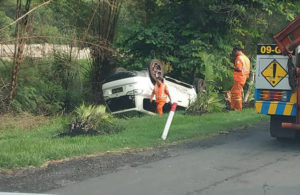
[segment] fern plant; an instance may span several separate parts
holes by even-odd
[[[223,111],[226,107],[226,105],[223,100],[219,95],[218,93],[214,92],[212,94],[211,92],[207,101],[207,111],[210,112],[219,112]]]
[[[103,126],[108,126],[112,125],[112,119],[113,119],[112,115],[106,112],[106,107],[103,105],[97,105],[99,106],[93,105],[85,106],[83,103],[80,107],[76,108],[75,113],[76,117],[75,118],[70,125],[69,129],[69,133],[74,135],[75,134],[81,134],[96,133],[100,133],[102,132],[98,131],[98,127]]]
[[[198,93],[196,100],[190,104],[186,111],[187,114],[198,115],[209,112],[219,112],[224,110],[226,106],[223,101],[222,98],[219,97],[218,93],[214,92],[209,92],[211,93],[199,94]]]

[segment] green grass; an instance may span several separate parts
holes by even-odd
[[[8,169],[17,167],[38,166],[50,160],[56,160],[71,157],[105,152],[108,151],[120,151],[128,149],[136,149],[148,147],[163,146],[169,144],[185,141],[194,140],[199,140],[210,137],[222,132],[234,129],[238,127],[257,123],[261,121],[267,121],[268,116],[256,114],[253,109],[246,109],[241,112],[232,112],[205,114],[201,116],[189,116],[179,112],[175,114],[172,125],[170,129],[168,137],[166,141],[160,139],[168,115],[158,116],[148,116],[126,119],[116,119],[115,122],[127,128],[120,133],[112,135],[65,137],[55,137],[55,135],[63,131],[70,119],[66,118],[56,118],[50,119],[48,123],[31,130],[17,129],[8,129],[0,131],[0,169]]]

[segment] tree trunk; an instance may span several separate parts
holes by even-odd
[[[112,58],[112,57],[111,53],[106,50],[102,49],[95,50],[92,52],[93,62],[92,77],[93,83],[92,81],[93,98],[93,102],[97,104],[104,103],[102,89],[102,84],[114,67],[110,62]]]
[[[93,33],[97,38],[97,42],[99,43],[99,47],[91,47],[93,61],[92,74],[92,80],[93,100],[95,104],[104,103],[102,91],[102,84],[105,78],[114,67],[111,62],[113,57],[112,52],[110,48],[114,38],[116,25],[119,13],[120,0],[99,0],[99,10],[96,18],[93,23]]]
[[[16,92],[17,86],[18,76],[21,65],[23,58],[24,49],[26,41],[25,35],[27,31],[29,17],[27,14],[21,21],[21,25],[18,21],[16,24],[15,36],[16,38],[14,55],[13,66],[12,75],[11,88],[8,99],[9,103],[13,100]],[[21,0],[17,0],[17,10],[16,19],[18,19],[22,14],[22,2]],[[25,14],[29,11],[30,7],[31,0],[27,0],[26,2],[25,9]]]

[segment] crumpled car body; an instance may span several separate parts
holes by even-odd
[[[154,101],[150,104],[150,99],[153,88],[154,90],[154,85],[147,70],[140,71],[127,71],[121,72],[114,74],[108,78],[105,82],[102,87],[103,93],[104,98],[107,105],[112,114],[123,113],[132,111],[136,111],[148,114],[155,114],[156,106]],[[187,108],[191,102],[195,100],[197,96],[195,88],[193,86],[170,77],[164,76],[164,82],[167,86],[169,90],[170,96],[172,97],[172,101],[178,103],[178,108]],[[166,104],[165,108],[167,111],[170,105]],[[167,99],[167,104],[170,101]]]

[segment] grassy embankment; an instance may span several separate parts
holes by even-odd
[[[191,116],[180,113],[176,113],[167,140],[163,141],[160,139],[164,126],[166,120],[168,116],[164,115],[163,117],[155,116],[146,116],[138,118],[122,119],[116,119],[115,122],[127,128],[120,133],[112,135],[65,137],[55,137],[55,135],[63,131],[70,119],[58,117],[48,119],[44,118],[26,117],[20,118],[0,117],[0,169],[8,169],[17,167],[38,166],[50,160],[55,160],[82,155],[100,153],[108,151],[118,151],[148,147],[161,146],[177,142],[192,140],[199,140],[210,137],[222,132],[234,129],[238,127],[257,123],[261,121],[267,121],[268,116],[256,114],[253,109],[247,109],[241,112],[232,112],[205,114],[201,116]]]

